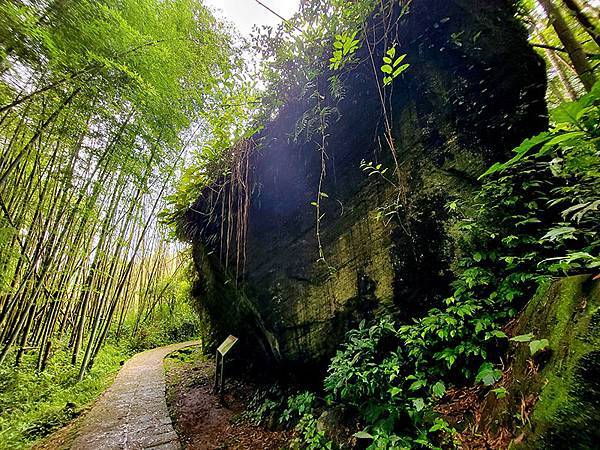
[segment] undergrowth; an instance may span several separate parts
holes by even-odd
[[[70,355],[63,351],[58,351],[50,361],[45,371],[37,373],[36,368],[36,355],[25,355],[22,366],[18,368],[6,365],[0,367],[0,449],[20,449],[29,447],[36,441],[61,427],[79,415],[84,407],[94,400],[111,384],[123,361],[132,356],[130,351],[112,344],[107,344],[98,355],[96,362],[89,374],[83,381],[77,383],[78,367],[70,365]]]
[[[114,329],[109,337],[108,342],[99,353],[89,374],[81,382],[77,382],[79,367],[71,365],[71,355],[64,344],[59,344],[45,370],[41,372],[36,371],[37,355],[26,353],[19,368],[6,364],[0,367],[0,449],[16,449],[27,448],[42,438],[65,425],[75,418],[110,385],[123,363],[137,352],[169,344],[194,339],[198,333],[198,318],[189,303],[180,298],[176,302],[159,304],[148,319],[139,323],[134,334],[136,316],[127,317],[121,333],[128,338],[117,340]],[[183,351],[178,356],[183,357],[188,354]]]
[[[326,398],[318,401],[314,394],[306,393],[290,397],[285,408],[271,399],[270,407],[282,410],[282,422],[295,424],[297,439],[294,445],[301,448],[330,448],[334,446],[318,425],[318,411],[340,405],[350,408],[363,429],[353,435],[371,449],[452,447],[454,430],[434,410],[434,406],[444,396],[448,385],[462,386],[481,384],[492,390],[502,374],[497,365],[507,346],[507,337],[501,328],[520,310],[542,281],[550,277],[598,271],[600,265],[600,82],[591,92],[576,102],[565,103],[551,113],[552,129],[522,142],[508,162],[494,164],[482,177],[483,184],[471,203],[450,202],[447,209],[456,216],[455,232],[459,237],[459,257],[453,295],[412,324],[398,323],[391,317],[383,317],[371,324],[361,323],[358,329],[349,332],[346,341],[331,362],[324,384]]]
[[[197,337],[200,329],[200,320],[188,299],[181,298],[171,303],[164,303],[157,306],[149,318],[136,324],[136,317],[127,318],[122,331],[128,338],[122,342],[128,349],[135,352],[193,339]]]

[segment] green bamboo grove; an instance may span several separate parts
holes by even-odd
[[[197,2],[186,0],[160,2],[155,0],[109,1],[59,1],[25,3],[5,2],[0,8],[2,19],[0,61],[0,364],[20,364],[25,352],[37,354],[37,369],[43,371],[56,348],[69,349],[72,364],[79,366],[79,380],[91,366],[113,326],[122,335],[125,315],[137,313],[136,328],[162,300],[160,291],[166,289],[164,280],[182,269],[178,249],[164,240],[164,233],[155,216],[164,206],[163,198],[176,173],[176,166],[195,143],[192,123],[208,105],[219,102],[217,81],[228,73],[228,39],[216,29],[214,18]]]

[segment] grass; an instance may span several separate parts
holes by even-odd
[[[29,448],[56,430],[71,422],[111,384],[123,363],[134,354],[143,350],[192,339],[198,334],[199,321],[188,301],[179,301],[172,310],[161,304],[149,320],[141,325],[134,335],[133,331],[134,317],[128,317],[123,330],[123,338],[117,346],[113,332],[96,358],[93,368],[81,382],[77,382],[79,366],[73,367],[70,363],[70,353],[58,348],[49,360],[46,370],[41,373],[36,372],[37,355],[33,352],[24,356],[22,364],[18,369],[13,366],[14,356],[8,358],[4,365],[0,366],[0,450],[7,450]],[[184,349],[172,355],[171,361],[186,363],[197,357],[196,352]]]
[[[57,352],[50,361],[46,370],[39,374],[35,369],[35,355],[26,355],[22,365],[19,369],[6,365],[0,367],[0,449],[21,449],[30,447],[42,438],[63,426],[79,415],[83,409],[97,398],[112,382],[123,362],[131,356],[131,352],[121,347],[107,344],[98,355],[92,371],[81,382],[77,383],[78,367],[70,366],[69,355],[62,351]]]

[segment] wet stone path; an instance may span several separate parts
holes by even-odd
[[[101,397],[86,416],[72,448],[74,450],[102,450],[130,449],[175,450],[181,447],[170,418],[165,399],[165,380],[163,362],[164,357],[172,352],[188,346],[200,344],[192,341],[159,348],[140,353],[125,363],[112,385]]]

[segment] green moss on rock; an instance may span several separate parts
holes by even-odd
[[[528,343],[510,343],[515,347],[507,387],[509,393],[505,399],[497,400],[490,393],[485,409],[483,423],[494,434],[503,429],[513,430],[515,439],[511,448],[528,449],[586,449],[597,448],[600,444],[600,428],[597,423],[600,409],[600,281],[595,281],[588,274],[558,280],[541,286],[520,317],[514,328],[514,335],[533,333],[536,339],[549,339],[549,348],[531,357]]]

